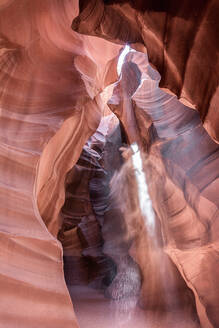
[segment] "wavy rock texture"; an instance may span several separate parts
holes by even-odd
[[[161,79],[160,86],[170,90],[179,97],[188,101],[197,108],[206,128],[213,138],[218,141],[218,124],[214,124],[218,117],[217,103],[218,97],[218,71],[219,67],[218,52],[219,43],[218,42],[218,24],[219,4],[217,0],[202,1],[198,0],[193,1],[185,0],[181,2],[176,2],[169,0],[164,2],[160,1],[151,1],[111,0],[107,1],[101,0],[94,0],[90,1],[80,0],[80,15],[72,22],[72,28],[80,33],[98,36],[119,43],[141,43],[147,47],[150,63],[154,65],[161,75]]]
[[[9,327],[78,327],[64,279],[62,248],[56,238],[61,222],[59,213],[65,198],[64,182],[66,174],[78,160],[83,146],[87,140],[97,129],[105,105],[100,94],[106,81],[116,78],[116,72],[110,64],[119,51],[120,47],[95,38],[81,37],[72,31],[70,27],[72,18],[77,15],[77,1],[30,1],[3,1],[0,5],[0,61],[1,155],[1,179],[0,196],[1,200],[0,229],[0,259],[1,302],[0,309],[0,327]],[[96,48],[105,47],[105,57],[97,53]],[[111,74],[106,74],[110,68]]]
[[[140,142],[140,147],[148,152],[147,158],[142,159],[155,214],[156,227],[152,238],[142,216],[141,209],[137,195],[138,189],[132,162],[128,161],[120,173],[115,175],[112,182],[113,192],[126,222],[128,234],[133,235],[136,240],[130,252],[141,268],[143,275],[143,282],[141,294],[141,303],[145,308],[158,306],[158,298],[161,302],[160,306],[173,306],[173,302],[181,299],[182,303],[177,306],[184,307],[183,302],[190,303],[194,305],[191,296],[179,275],[180,272],[188,287],[193,291],[196,298],[196,305],[200,320],[203,327],[218,327],[219,292],[217,288],[218,266],[217,260],[219,233],[218,220],[218,202],[217,191],[219,187],[218,171],[219,163],[219,147],[209,136],[203,127],[197,112],[179,102],[175,96],[166,93],[158,87],[160,76],[148,63],[147,55],[139,52],[131,52],[126,55],[120,79],[116,84],[111,98],[108,102],[109,107],[113,110],[124,125],[127,136],[129,140]],[[133,156],[127,150],[123,155],[128,158]],[[129,75],[132,75],[132,84],[130,89]],[[158,268],[163,262],[163,269],[160,273]],[[126,107],[129,111],[129,118],[127,119]],[[173,263],[177,266],[178,271],[174,269]],[[129,107],[124,106],[125,100]],[[166,291],[162,284],[166,284]],[[177,289],[180,296],[176,296]]]
[[[62,228],[59,234],[59,238],[63,245],[65,266],[65,274],[67,285],[85,285],[89,283],[97,287],[103,288],[103,282],[108,280],[107,276],[110,276],[115,266],[109,258],[102,252],[103,242],[102,229],[103,223],[104,207],[106,207],[106,183],[99,194],[98,188],[107,174],[104,168],[103,155],[107,136],[118,121],[113,114],[103,117],[97,130],[93,136],[89,139],[84,147],[79,159],[74,167],[68,174],[66,180],[66,199],[62,209],[63,223]]]
[[[116,299],[131,294],[125,287],[129,278],[126,268],[130,268],[130,276],[134,277],[132,287],[140,294],[139,303],[142,307],[164,311],[179,308],[204,328],[219,327],[218,242],[219,238],[218,215],[218,176],[219,154],[218,145],[209,137],[201,122],[213,138],[218,142],[218,44],[217,39],[218,1],[183,1],[179,3],[171,1],[123,1],[81,0],[78,13],[78,2],[69,0],[2,0],[0,4],[0,170],[1,174],[0,183],[0,279],[1,285],[0,328],[78,327],[63,273],[63,248],[65,257],[66,281],[76,264],[80,270],[81,255],[93,258],[110,256],[117,265],[118,274],[107,290],[106,295]],[[108,188],[110,178],[123,164],[117,149],[125,142],[129,144],[137,142],[142,155],[142,165],[154,211],[154,230],[151,238],[140,204],[139,190],[133,168],[132,152],[127,148],[123,153],[126,163],[112,180],[112,199],[108,190],[100,196],[104,187]],[[133,43],[137,52],[128,53],[119,78],[116,69],[118,56],[122,43]],[[110,108],[120,120],[122,135],[111,134],[114,123],[107,122]],[[90,281],[83,267],[80,274],[85,282]],[[180,98],[181,102],[172,94],[159,89],[158,85],[171,91]],[[95,168],[95,175],[88,170],[91,163]],[[150,61],[159,73],[148,64],[147,50]],[[189,107],[191,103],[198,111]],[[76,195],[79,199],[72,203]],[[103,170],[102,159],[106,165]],[[104,170],[109,172],[106,178]]]

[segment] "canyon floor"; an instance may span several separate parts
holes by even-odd
[[[190,319],[188,314],[180,311],[174,312],[170,312],[164,315],[158,314],[151,311],[145,311],[134,305],[134,300],[129,300],[113,301],[105,298],[102,292],[89,287],[79,286],[69,288],[74,307],[80,328],[87,328],[85,327],[94,328],[198,328],[199,326]]]

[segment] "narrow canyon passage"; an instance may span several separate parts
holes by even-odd
[[[193,285],[185,272],[185,266],[177,253],[179,249],[189,255],[189,249],[200,247],[209,241],[208,230],[199,207],[201,203],[205,202],[197,189],[199,181],[195,180],[196,169],[191,170],[190,179],[185,173],[189,166],[183,162],[179,163],[174,148],[189,138],[189,146],[195,141],[194,134],[201,134],[208,146],[205,151],[213,150],[214,158],[212,163],[215,167],[218,162],[218,147],[206,133],[196,112],[178,101],[175,96],[167,93],[157,87],[161,76],[148,63],[147,56],[126,46],[120,56],[117,68],[120,79],[116,82],[108,105],[111,111],[106,111],[96,131],[86,143],[77,163],[68,174],[66,180],[66,200],[62,209],[63,225],[59,235],[64,251],[65,277],[81,328],[93,323],[98,327],[107,327],[113,324],[114,327],[131,327],[134,323],[140,327],[182,327],[211,327],[202,304]],[[178,123],[181,119],[189,123],[182,126]],[[216,209],[212,208],[213,223]]]
[[[64,266],[66,282],[71,296],[79,323],[82,328],[87,326],[100,327],[132,327],[134,323],[140,327],[158,327],[175,327],[176,323],[180,327],[200,327],[196,312],[195,303],[188,291],[186,286],[173,264],[168,262],[165,255],[161,249],[162,239],[159,223],[152,208],[152,204],[148,204],[149,195],[144,184],[145,179],[139,150],[136,144],[132,146],[134,151],[131,156],[131,160],[126,158],[126,153],[131,151],[122,135],[121,125],[114,115],[110,114],[103,118],[96,132],[85,145],[77,163],[67,176],[66,181],[66,199],[62,209],[63,225],[59,235],[64,251]],[[147,305],[141,306],[139,298],[143,280],[149,281],[150,288],[146,287],[145,293],[150,293],[151,300]],[[143,250],[145,254],[137,265],[138,258],[129,252],[132,247],[139,247],[139,242],[141,247],[137,251]],[[117,193],[113,196],[111,191],[115,188],[125,195],[123,197]],[[151,239],[149,246],[145,236],[151,233]],[[124,204],[128,209],[129,213],[123,212]],[[130,222],[129,214],[135,215]],[[144,219],[155,220],[152,224]],[[146,272],[144,267],[139,266],[147,263]],[[135,177],[133,173],[142,174]],[[144,218],[141,213],[146,211]],[[120,171],[120,176],[115,175]],[[127,206],[129,202],[134,204]],[[121,179],[127,180],[122,183]]]
[[[78,322],[81,328],[86,327],[104,328],[113,327],[117,328],[128,327],[173,327],[200,327],[198,320],[192,312],[190,306],[185,306],[185,302],[179,299],[186,297],[182,291],[179,295],[173,291],[171,309],[167,293],[161,309],[157,297],[162,297],[162,293],[158,296],[156,288],[152,290],[155,298],[151,308],[147,309],[141,307],[138,301],[142,282],[142,274],[141,269],[129,254],[129,250],[136,238],[133,234],[133,226],[129,226],[121,212],[119,205],[114,202],[110,196],[110,181],[116,170],[122,169],[124,160],[121,155],[121,146],[128,147],[121,139],[121,130],[117,119],[112,115],[108,115],[101,123],[95,134],[87,142],[75,167],[69,172],[66,182],[66,200],[62,210],[63,224],[59,237],[63,245],[64,251],[65,275],[68,288],[71,296]],[[170,286],[171,275],[176,275],[171,265],[167,270],[168,277],[163,277],[167,290]],[[148,252],[146,262],[155,257],[160,250],[157,246]],[[159,271],[161,266],[165,266],[166,261],[161,254],[159,263],[155,263],[155,270]],[[147,279],[153,285],[155,272],[149,268]],[[131,194],[137,192],[133,184],[124,186],[130,189]],[[154,231],[153,236],[154,240],[153,245],[158,243],[157,235]],[[141,164],[139,159],[135,160],[135,165]],[[176,281],[173,288],[179,288]],[[114,183],[122,183],[117,178]],[[141,234],[138,227],[135,233]],[[187,296],[186,303],[190,300]],[[135,205],[140,207],[140,203]]]
[[[219,328],[219,123],[219,83],[218,0],[164,0],[0,0],[0,291],[0,328],[159,328]]]

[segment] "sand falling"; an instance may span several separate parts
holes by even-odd
[[[153,164],[154,158],[142,153],[136,143],[122,151],[126,159],[120,171],[116,172],[111,181],[111,196],[119,207],[126,226],[126,234],[120,237],[131,240],[129,251],[131,257],[139,267],[140,273],[121,255],[120,260],[120,266],[124,266],[126,274],[122,276],[114,288],[111,299],[104,297],[103,292],[87,287],[72,287],[70,290],[79,322],[82,328],[89,323],[90,327],[103,328],[113,327],[118,328],[130,328],[134,325],[139,328],[182,327],[199,327],[199,322],[196,313],[193,296],[176,268],[165,251],[165,233],[155,211],[152,198],[154,194],[154,186],[159,187],[160,180],[161,174]],[[155,201],[160,201],[159,195],[156,195]],[[166,188],[164,182],[162,188]]]
[[[0,328],[219,328],[219,322],[219,136],[219,93],[218,82],[219,60],[218,24],[219,0],[150,1],[142,0],[0,0],[0,291]]]
[[[122,155],[124,161],[122,166],[112,171],[109,183],[110,194],[109,208],[115,207],[120,217],[115,227],[104,218],[102,232],[104,241],[102,251],[113,259],[117,266],[117,274],[104,292],[87,287],[70,287],[70,291],[79,321],[82,328],[89,323],[89,327],[102,328],[114,327],[119,328],[140,327],[175,328],[193,328],[200,326],[196,308],[195,298],[168,252],[168,247],[171,243],[171,235],[169,229],[165,202],[178,192],[176,186],[171,182],[157,149],[145,152],[141,143],[133,142],[130,147],[121,143],[119,151]],[[120,79],[126,79],[122,69],[124,61],[130,61],[132,54],[138,54],[127,44],[120,55],[118,62],[117,69]],[[160,78],[159,74],[149,66],[142,78],[140,85],[153,81],[150,85],[146,89],[153,92],[154,85]],[[106,229],[113,229],[109,240]],[[124,245],[127,251],[123,251],[124,246],[118,245],[117,239]],[[130,136],[129,141],[135,138],[133,130]],[[98,184],[100,180],[95,180],[95,188],[99,189]],[[140,58],[140,63],[144,63],[147,58],[147,54],[144,59]],[[106,167],[110,167],[111,163],[105,163]],[[123,226],[120,234],[119,226]]]

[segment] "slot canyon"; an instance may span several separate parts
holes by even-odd
[[[219,80],[219,0],[0,0],[0,258],[0,328],[219,328]]]

